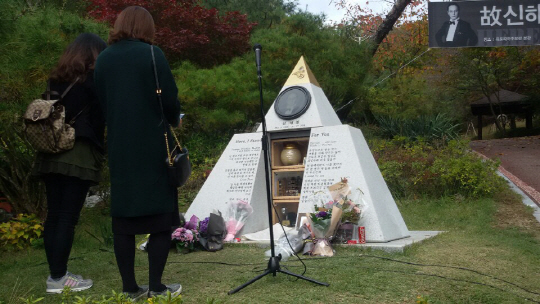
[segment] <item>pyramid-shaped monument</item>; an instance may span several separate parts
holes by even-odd
[[[315,194],[346,177],[351,188],[362,191],[362,202],[365,207],[359,226],[365,226],[366,242],[386,242],[410,236],[409,232],[403,219],[360,130],[350,126],[341,124],[339,119],[303,57],[301,57],[265,117],[269,137],[271,173],[271,192],[272,202],[280,214],[273,215],[275,222],[287,219],[293,227],[306,214],[314,211]],[[253,208],[253,213],[247,219],[244,227],[237,236],[262,230],[268,228],[267,202],[263,153],[261,149],[262,129],[255,132],[234,135],[186,214],[187,219],[193,214],[202,219],[214,210],[218,210],[226,216],[229,204],[240,200],[247,201]]]
[[[305,89],[310,93],[311,97],[310,103],[305,112],[297,118],[289,119],[284,119],[278,116],[276,112],[276,102],[273,103],[265,117],[268,132],[288,131],[302,129],[307,129],[325,126],[332,126],[340,125],[342,124],[316,79],[302,56],[293,70],[279,94],[290,88],[300,87]],[[256,131],[262,132],[261,127]]]

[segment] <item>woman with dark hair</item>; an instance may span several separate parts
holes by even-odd
[[[165,161],[167,154],[164,133],[170,136],[168,125],[180,126],[180,106],[177,96],[177,87],[169,66],[162,51],[157,47],[152,45],[155,29],[153,19],[149,12],[142,7],[132,6],[123,10],[118,16],[109,36],[109,47],[98,56],[95,72],[96,85],[99,98],[106,116],[108,145],[108,155],[111,183],[111,210],[114,239],[114,250],[123,285],[123,292],[132,298],[164,294],[170,291],[173,296],[179,295],[183,287],[179,284],[164,285],[161,281],[171,243],[171,227],[180,225],[178,209],[177,189],[168,183]],[[139,286],[136,281],[134,268],[135,248],[135,238],[136,234],[150,234],[147,248],[149,264],[149,286]],[[152,50],[155,56],[156,71],[161,89],[162,106],[157,97]],[[174,142],[171,136],[168,143]]]
[[[76,137],[74,147],[70,150],[58,154],[38,153],[32,173],[41,177],[45,181],[47,201],[47,215],[44,227],[44,244],[50,271],[46,284],[48,293],[61,293],[66,285],[73,291],[80,291],[90,288],[93,284],[92,280],[86,280],[67,271],[67,264],[73,241],[75,227],[78,222],[79,216],[90,186],[99,182],[103,159],[104,119],[102,112],[95,90],[93,72],[95,62],[100,52],[107,47],[105,41],[95,34],[85,33],[80,35],[65,49],[56,66],[50,75],[49,86],[54,98],[58,98],[63,92],[68,92],[60,102],[65,108],[65,122],[75,121],[71,124],[75,130]]]

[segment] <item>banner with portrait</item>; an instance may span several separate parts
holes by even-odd
[[[476,1],[454,1],[436,2],[432,1],[428,3],[429,33],[429,47],[482,47],[540,45],[540,0],[478,0]]]

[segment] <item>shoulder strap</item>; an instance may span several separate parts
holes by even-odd
[[[51,96],[51,92],[52,93],[50,89],[50,79],[48,79],[47,82],[47,88],[45,92],[45,96],[46,100],[50,100]]]
[[[73,125],[80,114],[90,107],[89,103],[88,105],[84,106],[86,107],[84,108],[70,120],[69,124],[72,125]]]
[[[162,122],[160,123],[165,123],[164,113],[163,110],[161,94],[161,90],[157,73],[157,69],[156,65],[154,52],[153,45],[150,45],[152,60],[154,73],[156,86],[156,94],[157,94],[160,105]],[[166,130],[166,125],[165,127],[165,132]]]
[[[60,99],[63,99],[65,96],[78,81],[80,78],[81,77],[77,77],[66,89],[62,94],[60,97]],[[50,87],[50,81],[48,81],[48,91]]]
[[[161,91],[158,78],[154,52],[153,45],[150,45],[153,65],[155,79],[156,85],[156,94],[157,94],[160,105],[161,111],[162,122],[160,122],[164,124],[165,137],[168,155],[169,157],[169,161],[172,161],[171,158],[169,150],[168,140],[167,135],[167,126],[165,118],[162,104]],[[182,148],[175,134],[172,130],[172,128],[171,127],[171,132],[173,135],[176,142],[176,143],[181,150]],[[170,129],[170,124],[169,127]]]
[[[54,94],[59,94],[55,91],[51,91],[50,86],[50,79],[48,79],[47,82],[47,86],[46,91],[42,94],[42,98],[44,98],[47,100],[51,100],[51,96]],[[65,96],[78,81],[80,78],[81,77],[77,77],[66,89],[62,94],[59,99],[60,100],[64,98]]]
[[[156,88],[156,92],[161,103],[161,90],[157,73],[157,69],[156,65],[154,52],[153,45],[150,45],[152,57],[152,60],[154,71],[155,80],[157,89]]]
[[[71,89],[78,81],[80,78],[81,77],[77,77],[66,89],[62,94],[59,99],[61,101]],[[81,111],[72,118],[68,124],[71,125],[73,125],[75,121],[82,112],[86,110],[91,105],[86,105]],[[49,80],[48,83],[48,89],[49,91],[50,82]]]

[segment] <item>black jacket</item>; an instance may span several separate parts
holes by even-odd
[[[453,41],[445,41],[449,30],[450,25],[450,21],[446,21],[442,26],[435,36],[438,46],[443,47],[453,47],[472,46],[476,46],[478,42],[478,38],[476,34],[472,29],[469,23],[460,19],[457,24],[457,27],[455,32]]]
[[[86,80],[82,83],[76,83],[65,96],[61,102],[65,106],[66,114],[65,122],[69,123],[76,115],[80,113],[73,124],[75,131],[76,139],[84,138],[95,144],[102,152],[104,145],[104,134],[105,122],[99,101],[97,97],[94,82],[93,69],[87,75]],[[57,82],[51,79],[50,84],[50,88],[53,93],[50,99],[58,99],[71,83],[61,82]]]

